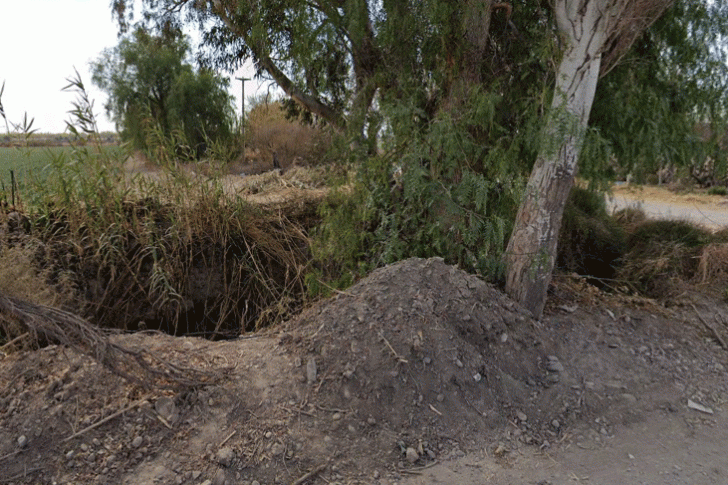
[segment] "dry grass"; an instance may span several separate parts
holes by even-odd
[[[277,153],[281,166],[286,168],[295,162],[314,165],[320,162],[331,143],[331,134],[325,129],[286,118],[280,102],[259,103],[248,113],[249,135],[248,142],[251,149],[249,155],[251,161],[272,166],[273,153]]]
[[[709,283],[726,283],[728,280],[728,243],[712,243],[705,246],[698,257],[698,264],[696,277],[702,284]]]

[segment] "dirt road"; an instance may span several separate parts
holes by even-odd
[[[725,453],[724,443],[728,442],[728,428],[725,418],[725,410],[719,410],[716,415],[703,417],[698,412],[687,410],[657,411],[642,422],[630,426],[618,427],[613,434],[576,443],[554,451],[525,449],[503,460],[485,453],[474,453],[458,459],[439,464],[406,481],[402,485],[460,484],[477,485],[508,485],[512,484],[567,485],[583,483],[605,485],[637,484],[654,485],[703,485],[728,483],[728,457]]]
[[[650,218],[661,219],[685,220],[697,223],[714,230],[718,230],[728,227],[728,197],[690,194],[675,194],[664,188],[650,187],[616,186],[612,195],[607,198],[608,210],[614,211],[629,207],[637,207],[642,209]]]

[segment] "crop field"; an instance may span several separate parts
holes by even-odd
[[[28,187],[33,180],[43,180],[48,176],[49,167],[54,159],[70,156],[74,147],[66,146],[48,146],[44,147],[0,147],[0,199],[4,199],[3,192],[7,194],[11,193],[11,182],[12,178],[11,171],[14,176],[17,190],[21,192]],[[103,149],[115,150],[119,148],[110,146]]]

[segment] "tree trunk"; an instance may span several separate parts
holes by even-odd
[[[555,261],[559,233],[564,207],[575,178],[579,157],[600,71],[601,51],[606,35],[609,1],[585,0],[581,2],[556,0],[555,11],[559,29],[568,43],[558,68],[553,103],[542,136],[539,154],[527,184],[525,196],[519,209],[513,231],[506,252],[507,276],[506,291],[539,318],[542,314]]]

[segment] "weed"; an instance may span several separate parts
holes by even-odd
[[[728,187],[724,186],[717,185],[711,187],[707,190],[707,194],[712,195],[724,196],[728,195]]]
[[[40,249],[33,263],[46,268],[41,279],[48,285],[72,288],[56,304],[79,314],[100,326],[136,331],[143,320],[145,328],[156,328],[175,334],[196,333],[211,337],[226,337],[273,324],[287,317],[303,304],[305,293],[304,276],[309,257],[306,225],[314,222],[313,213],[300,210],[295,219],[287,219],[277,211],[267,213],[225,193],[218,179],[191,179],[178,165],[172,153],[163,154],[168,174],[159,180],[127,175],[121,168],[128,152],[104,150],[96,133],[90,102],[79,78],[69,79],[69,87],[78,93],[78,101],[72,114],[79,123],[68,129],[74,134],[74,145],[68,150],[54,154],[50,161],[46,181],[33,185],[30,196],[31,235]]]

